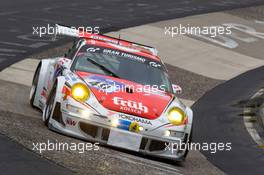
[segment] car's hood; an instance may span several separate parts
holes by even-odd
[[[106,108],[110,110],[116,111],[129,114],[134,115],[148,119],[155,119],[160,116],[170,101],[173,96],[172,94],[160,91],[152,92],[149,91],[149,87],[145,87],[145,91],[143,90],[144,86],[133,82],[113,77],[83,72],[76,72],[88,85],[93,93],[96,97],[99,102]]]

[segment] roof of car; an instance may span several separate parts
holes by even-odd
[[[128,52],[142,56],[152,59],[157,60],[155,61],[160,61],[160,59],[157,55],[157,50],[154,48],[153,47],[137,43],[121,39],[108,36],[104,35],[95,34],[87,33],[86,33],[81,37],[86,39],[87,44],[92,44],[104,47],[110,47],[110,48],[124,51]]]
[[[116,50],[118,50],[134,54],[151,59],[155,60],[156,61],[160,61],[160,59],[159,57],[148,52],[138,47],[134,47],[126,46],[119,44],[117,44],[106,42],[101,41],[92,39],[86,39],[86,44],[93,45],[101,47],[104,47]]]
[[[87,43],[98,45],[103,45],[106,47],[110,47],[114,49],[122,50],[128,52],[139,55],[144,56],[151,59],[162,62],[160,58],[159,58],[157,54],[157,50],[154,47],[145,45],[138,43],[133,42],[122,39],[95,33],[89,33],[75,29],[65,26],[57,24],[56,25],[56,32],[54,37],[56,37],[56,35],[62,35],[80,38],[85,39]]]

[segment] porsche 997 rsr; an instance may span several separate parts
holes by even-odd
[[[148,46],[99,34],[85,33],[69,28],[63,26],[57,25],[57,29],[61,35],[66,35],[78,38],[65,56],[54,58],[42,59],[37,66],[33,80],[30,95],[30,101],[31,105],[42,110],[44,123],[51,129],[64,134],[86,140],[134,151],[153,156],[174,160],[184,160],[188,152],[188,149],[179,149],[180,147],[173,146],[173,151],[167,148],[172,145],[191,142],[193,115],[192,110],[181,102],[176,96],[177,92],[181,91],[180,87],[172,84],[167,73],[166,67],[158,56],[155,48]]]

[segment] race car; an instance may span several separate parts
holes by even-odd
[[[42,119],[49,129],[71,136],[89,141],[120,148],[130,150],[157,157],[178,161],[184,160],[189,151],[186,145],[191,142],[192,133],[193,113],[191,109],[183,104],[176,96],[182,90],[179,86],[171,83],[165,65],[157,55],[157,50],[152,47],[104,35],[84,32],[60,25],[56,25],[56,31],[61,35],[75,37],[76,40],[70,50],[62,57],[42,59],[37,66],[33,79],[30,94],[30,104],[34,107],[41,109],[43,113]]]

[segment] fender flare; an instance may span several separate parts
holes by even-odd
[[[64,76],[61,76],[57,77],[57,78],[55,82],[56,86],[56,94],[55,101],[61,103],[62,98],[63,100],[62,93],[63,87],[66,81],[66,80]]]
[[[43,110],[43,106],[40,101],[42,100],[41,93],[43,89],[45,82],[46,77],[48,69],[48,67],[50,63],[51,60],[49,59],[44,59],[40,61],[37,67],[38,68],[40,66],[39,80],[37,85],[35,98],[34,99],[33,105],[42,110]]]
[[[64,76],[60,76],[56,78],[56,80],[53,85],[52,90],[55,86],[56,87],[55,91],[55,95],[54,104],[56,105],[54,105],[52,110],[53,110],[51,114],[53,115],[55,108],[58,103],[61,103],[62,97],[62,90],[66,80],[65,80]],[[43,108],[42,119],[44,122],[45,120],[45,113],[46,103]]]

